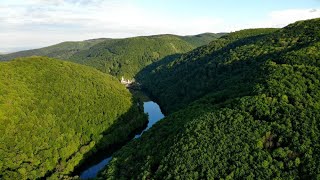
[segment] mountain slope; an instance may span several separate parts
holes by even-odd
[[[167,56],[173,55],[177,53],[183,53],[191,50],[199,46],[204,45],[213,40],[223,35],[223,33],[218,34],[208,33],[191,36],[160,35],[119,39],[102,39],[90,40],[79,42],[66,42],[44,48],[14,53],[2,56],[2,60],[9,60],[18,57],[37,55],[52,57],[70,61],[91,66],[96,68],[103,72],[108,73],[119,78],[123,76],[126,78],[132,78],[144,67]]]
[[[263,38],[270,33],[274,32],[278,29],[252,29],[250,30],[244,30],[224,36],[212,42],[208,46],[204,46],[170,60],[160,61],[147,67],[138,74],[136,78],[143,84],[145,89],[160,102],[165,111],[173,111],[180,108],[183,105],[187,104],[211,91],[216,86],[223,86],[224,81],[217,83],[217,79],[224,79],[224,76],[230,76],[228,69],[233,65],[228,62],[223,64],[224,61],[236,61],[235,64],[239,64],[240,60],[251,58],[248,53],[254,54],[254,56],[262,55],[262,53],[268,53],[265,51],[260,49],[251,51],[248,50],[257,39]],[[247,72],[241,72],[244,74]]]
[[[172,58],[166,56],[173,56],[176,54],[187,52],[195,48],[221,36],[223,34],[202,34],[204,35],[192,36],[161,35],[122,39],[117,41],[98,44],[88,50],[77,53],[69,59],[74,62],[89,65],[119,78],[123,76],[126,78],[132,78],[142,69],[146,66],[164,58]]]
[[[195,47],[198,47],[209,44],[212,41],[221,37],[222,36],[228,34],[226,33],[204,33],[202,34],[195,35],[189,36],[181,36],[180,38],[186,41],[191,44]]]
[[[88,49],[96,44],[100,43],[101,42],[111,40],[109,39],[105,39],[101,38],[103,39],[95,39],[77,42],[64,42],[54,45],[51,46],[38,49],[29,50],[12,53],[4,55],[2,57],[3,60],[10,60],[18,57],[39,56],[44,56],[61,59],[67,59],[75,53],[79,51]],[[1,61],[1,57],[0,56],[0,59]]]
[[[148,65],[166,56],[178,53],[186,52],[193,49],[193,46],[177,37],[169,35],[160,35],[162,36],[139,37],[124,39],[115,42],[109,43],[101,43],[89,49],[89,50],[78,53],[71,57],[71,61],[87,65],[92,66],[103,72],[105,72],[117,77],[123,76],[126,78],[132,78],[139,70]]]
[[[91,68],[76,64],[42,57],[30,57],[0,63],[0,130],[1,134],[0,141],[0,179],[33,179],[68,174],[84,159],[96,151],[103,148],[126,140],[132,131],[143,126],[147,120],[142,111],[138,109],[129,92],[114,78]]]
[[[181,57],[151,71],[154,75],[150,77],[154,80],[164,78],[164,80],[146,84],[147,88],[156,96],[160,96],[162,104],[170,114],[148,131],[142,137],[128,144],[115,154],[110,164],[100,175],[101,179],[108,177],[108,179],[130,178],[135,179],[318,179],[320,175],[320,147],[319,139],[320,135],[320,65],[319,61],[320,37],[320,19],[296,22],[280,30],[272,30],[267,33],[263,30],[251,30],[236,32],[209,45],[195,50]],[[177,111],[178,107],[185,107]]]

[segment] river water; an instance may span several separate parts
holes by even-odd
[[[135,135],[134,139],[137,138],[138,138],[146,131],[150,128],[157,122],[163,118],[164,118],[164,116],[158,104],[152,101],[146,101],[148,102],[144,102],[144,113],[148,114],[148,119],[149,121],[147,127],[139,134]],[[79,174],[81,179],[86,179],[95,178],[100,170],[102,170],[109,162],[112,158],[112,156],[111,156],[104,159],[103,159],[98,163],[88,168]]]

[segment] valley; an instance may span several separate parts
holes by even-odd
[[[207,33],[191,36],[181,36],[168,34],[117,39],[102,38],[76,42],[65,42],[44,48],[0,55],[0,93],[0,130],[3,134],[0,138],[0,179],[197,179],[318,179],[320,175],[320,122],[320,18],[294,22],[282,28],[263,28],[247,29],[226,33]]]
[[[144,112],[145,113],[148,115],[148,123],[146,127],[144,129],[134,136],[133,140],[139,138],[143,133],[144,132],[151,128],[154,124],[163,118],[164,116],[162,113],[160,108],[156,102],[150,101],[148,97],[145,97],[145,100],[148,100],[143,102]],[[102,170],[110,161],[112,158],[112,156],[110,156],[106,157],[100,158],[99,163],[93,165],[89,167],[85,170],[80,173],[80,178],[83,179],[96,178],[98,174],[98,172]]]
[[[317,179],[320,171],[320,165],[317,161],[320,154],[318,150],[320,133],[318,124],[320,95],[319,72],[319,28],[320,24],[319,18],[307,21],[300,21],[281,29],[260,29],[244,30],[228,34],[204,46],[170,60],[166,61],[160,61],[147,67],[138,74],[136,78],[143,86],[156,100],[168,115],[141,138],[137,141],[129,143],[115,153],[105,170],[100,174],[98,179],[169,179],[173,178],[180,179],[245,179],[298,178]]]

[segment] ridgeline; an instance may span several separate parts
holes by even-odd
[[[148,67],[138,75],[138,79],[151,94],[158,99],[164,109],[169,113],[167,117],[152,128],[139,139],[132,141],[115,154],[113,159],[109,165],[100,175],[100,180],[105,178],[112,179],[318,179],[320,175],[320,141],[320,90],[320,56],[319,52],[320,46],[320,19],[297,22],[281,29],[261,29],[245,30],[229,34],[204,46],[185,54],[175,59],[157,63]]]
[[[135,130],[141,127],[147,122],[147,118],[137,105],[129,91],[114,78],[90,67],[43,57],[29,57],[0,63],[0,130],[1,134],[0,143],[0,179],[35,179],[45,177],[54,179],[68,174],[85,159],[98,150],[126,141],[129,135]]]

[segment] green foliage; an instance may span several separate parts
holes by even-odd
[[[212,33],[204,33],[202,34],[190,36],[181,36],[181,40],[182,39],[191,44],[195,47],[198,47],[209,44],[212,41],[221,37],[222,36],[227,34],[225,33],[216,33],[218,34]]]
[[[68,59],[74,54],[82,50],[85,50],[101,42],[108,41],[112,40],[110,39],[91,39],[93,40],[89,40],[77,42],[64,42],[51,46],[38,49],[29,50],[12,53],[0,56],[0,61],[3,60],[10,60],[18,57],[39,56],[44,56],[61,59]]]
[[[211,41],[225,34],[222,33],[218,34],[208,33],[191,36],[161,35],[129,38],[123,39],[97,39],[78,42],[66,42],[44,48],[14,53],[2,56],[0,56],[0,60],[9,60],[18,57],[22,57],[36,55],[52,57],[70,61],[94,67],[101,71],[115,76],[119,79],[123,76],[128,79],[132,78],[142,69],[146,66],[164,58],[164,57],[178,53],[183,53],[191,50],[199,46],[207,44]]]
[[[142,69],[146,66],[151,64],[167,56],[179,53],[183,53],[191,50],[197,47],[185,40],[183,40],[182,37],[173,35],[157,35],[159,36],[138,37],[116,40],[117,41],[99,43],[88,50],[77,53],[69,59],[72,61],[83,64],[97,68],[99,70],[120,78],[123,76],[127,79],[131,79]],[[198,44],[204,41],[200,39],[195,37],[186,38],[190,41],[192,40],[197,42],[193,44]]]
[[[281,29],[268,29],[248,30],[232,33],[195,50],[177,58],[158,63],[147,68],[138,75],[139,79],[153,96],[158,98],[162,105],[169,114],[166,118],[158,123],[140,138],[131,142],[116,153],[108,167],[100,174],[100,178],[117,179],[316,179],[320,177],[320,121],[320,66],[319,62],[320,28],[320,18],[296,23]]]
[[[135,104],[130,93],[121,85],[117,79],[91,68],[76,64],[42,57],[29,57],[0,63],[0,149],[0,179],[34,179],[46,176],[57,177],[61,175],[70,173],[76,165],[90,154],[97,150],[126,140],[131,132],[145,123],[146,119],[142,112]]]
[[[296,63],[303,62],[305,58],[310,58],[310,63],[316,64],[318,52],[315,50],[320,46],[314,42],[317,37],[317,31],[311,32],[307,31],[297,32],[302,30],[289,26],[281,30],[271,29],[260,29],[244,30],[230,34],[210,43],[210,45],[201,47],[189,53],[184,54],[177,58],[170,61],[165,61],[161,64],[156,66],[150,66],[138,74],[137,78],[153,96],[157,98],[166,111],[174,111],[212,91],[218,91],[228,96],[233,96],[238,94],[231,92],[239,90],[244,93],[249,93],[248,88],[253,85],[257,78],[249,75],[254,71],[258,71],[256,63],[261,63],[269,59],[277,58],[278,63],[291,63],[286,61],[293,59]],[[243,81],[247,81],[247,85],[241,86],[241,89],[230,88],[226,89],[225,87]],[[309,48],[302,48],[307,45]],[[314,29],[318,28],[315,24]],[[314,43],[312,46],[308,45]],[[219,95],[220,98],[224,97]]]

